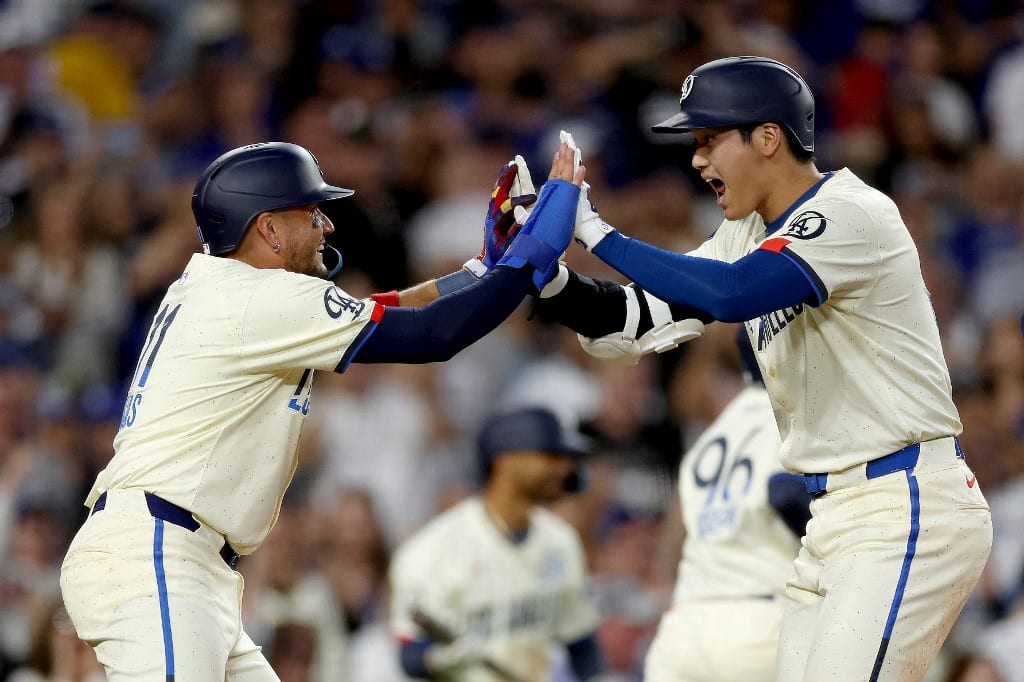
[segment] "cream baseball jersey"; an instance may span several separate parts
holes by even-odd
[[[782,440],[780,459],[788,470],[804,473],[837,472],[897,450],[906,445],[960,434],[962,427],[951,397],[951,384],[930,299],[923,280],[917,250],[892,200],[845,169],[829,173],[768,228],[756,213],[741,220],[723,222],[712,238],[688,255],[734,262],[757,247],[779,253],[799,267],[817,292],[817,306],[801,305],[773,312],[745,323],[772,400]]]
[[[380,310],[373,301],[353,298],[328,281],[275,269],[256,269],[238,261],[196,254],[163,299],[150,329],[127,395],[113,459],[98,477],[85,503],[89,506],[107,489],[136,489],[151,492],[192,512],[198,520],[222,534],[239,554],[248,554],[261,543],[274,523],[297,462],[296,450],[308,410],[314,370],[343,370],[374,327]]]
[[[769,505],[767,491],[770,476],[784,471],[778,459],[780,440],[771,404],[766,391],[758,386],[748,386],[734,398],[687,452],[680,465],[678,487],[686,535],[673,600],[782,596],[800,545],[799,540]]]
[[[413,640],[424,637],[409,615],[417,607],[463,636],[479,643],[490,657],[526,679],[540,682],[549,678],[552,645],[571,643],[594,631],[598,614],[585,595],[585,564],[581,544],[573,528],[548,511],[537,507],[531,513],[529,532],[520,543],[507,538],[489,517],[480,498],[472,496],[435,518],[404,542],[393,559],[391,571],[392,602],[391,627],[398,639]],[[460,680],[496,680],[492,673],[479,666],[467,670]]]

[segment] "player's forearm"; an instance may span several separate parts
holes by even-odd
[[[373,300],[385,305],[403,307],[421,307],[429,304],[446,294],[453,292],[471,285],[479,278],[464,268],[433,280],[429,280],[400,291],[391,291],[372,295]]]
[[[372,299],[379,303],[390,306],[411,307],[419,307],[424,306],[439,298],[442,294],[438,286],[439,280],[429,280],[400,291],[391,291],[371,295]]]
[[[808,302],[817,302],[815,291],[800,269],[786,258],[777,254],[758,250],[733,263],[675,253],[612,232],[592,250],[602,260],[659,298],[672,304],[686,306],[704,311],[713,319],[726,322],[743,322],[777,310]]]
[[[441,297],[420,308],[396,307],[387,309],[377,328],[354,357],[352,362],[365,363],[395,362],[410,363],[423,363],[445,361],[495,328],[516,309],[531,288],[532,268],[515,269],[498,266],[473,285]]]

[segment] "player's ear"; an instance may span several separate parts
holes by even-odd
[[[272,212],[266,211],[257,215],[253,220],[253,224],[248,232],[258,234],[259,238],[267,244],[272,249],[282,242],[276,229]]]
[[[759,143],[760,150],[764,156],[769,157],[775,154],[781,146],[784,146],[784,136],[782,130],[777,124],[769,122],[763,124],[758,127],[760,145]]]

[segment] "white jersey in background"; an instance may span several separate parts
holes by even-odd
[[[720,415],[688,451],[681,462],[678,486],[686,536],[678,572],[673,601],[740,597],[767,598],[784,595],[786,581],[792,573],[792,564],[800,545],[799,540],[768,503],[768,481],[772,475],[785,472],[778,460],[780,439],[767,392],[759,386],[748,386],[730,402]]]
[[[756,248],[781,252],[799,266],[816,290],[821,306],[798,305],[745,323],[774,406],[782,439],[781,460],[789,470],[804,473],[838,472],[895,451],[908,444],[958,435],[962,429],[951,395],[951,385],[928,292],[923,283],[917,249],[892,200],[845,169],[829,174],[813,194],[781,218],[786,225],[767,237],[762,219],[755,213],[739,221],[724,221],[713,237],[689,254],[733,263]]]
[[[531,682],[550,680],[552,647],[571,643],[596,630],[598,612],[585,596],[585,561],[578,536],[570,525],[542,507],[532,509],[528,533],[519,543],[508,538],[489,517],[480,497],[471,497],[433,519],[401,545],[393,558],[390,574],[392,594],[391,628],[398,639],[408,642],[426,637],[411,617],[417,607],[464,638],[475,642],[492,660]],[[461,682],[500,681],[495,673],[480,665],[467,668],[456,677]]]
[[[663,617],[646,659],[645,678],[648,682],[745,682],[774,679],[779,625],[782,615],[786,580],[791,576],[800,541],[768,503],[768,482],[773,474],[785,473],[778,459],[780,440],[769,397],[761,385],[749,385],[734,398],[682,458],[678,483],[685,536],[672,607]]]
[[[234,260],[196,254],[161,302],[129,388],[120,429],[114,441],[115,456],[99,476],[85,503],[91,507],[101,493],[114,488],[147,491],[192,512],[197,520],[221,534],[239,554],[249,554],[263,541],[276,519],[283,495],[297,464],[296,450],[308,410],[314,370],[344,368],[374,325],[370,323],[376,303],[351,297],[328,281],[277,269],[258,269]]]

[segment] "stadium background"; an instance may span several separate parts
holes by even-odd
[[[346,263],[338,284],[361,296],[449,272],[478,251],[487,194],[502,163],[521,152],[541,183],[560,129],[571,130],[582,148],[601,215],[625,232],[680,251],[695,246],[717,226],[721,214],[689,168],[689,149],[675,136],[654,138],[648,126],[675,110],[681,80],[695,65],[720,56],[757,53],[785,61],[806,76],[817,96],[818,168],[848,167],[895,197],[918,244],[966,429],[963,443],[993,508],[996,536],[992,560],[930,679],[957,680],[964,661],[984,654],[1024,670],[1024,346],[1020,329],[1024,293],[1024,5],[1006,0],[718,0],[122,0],[7,0],[0,2],[0,578],[0,679],[50,679],[84,654],[60,613],[57,572],[70,535],[82,518],[84,492],[112,452],[124,385],[156,302],[198,245],[188,202],[197,172],[223,151],[250,142],[284,138],[314,151],[330,182],[357,189],[355,198],[328,206]],[[528,319],[525,307],[497,331],[447,364],[423,366],[354,366],[343,376],[319,376],[298,471],[278,524],[263,548],[240,564],[246,579],[245,622],[286,682],[402,680],[386,626],[388,558],[398,541],[444,507],[475,489],[471,436],[487,412],[496,406],[541,401],[584,428],[594,447],[586,492],[558,506],[583,536],[603,617],[599,635],[619,680],[639,679],[640,661],[673,584],[680,537],[673,487],[678,456],[738,387],[729,326],[717,325],[700,341],[632,368],[598,366],[580,351],[573,334]],[[575,248],[570,263],[587,274],[616,277]]]

